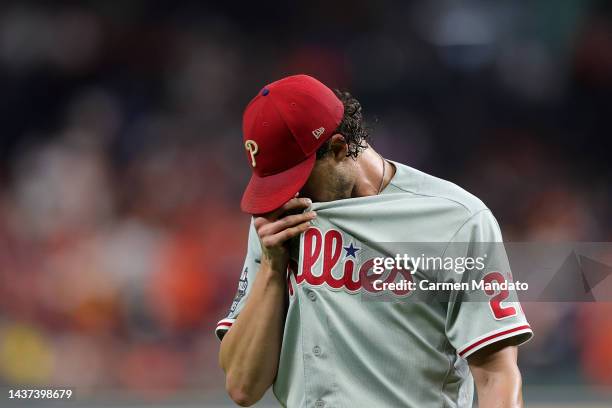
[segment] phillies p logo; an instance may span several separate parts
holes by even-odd
[[[250,154],[252,167],[256,167],[256,161],[255,156],[258,152],[258,146],[256,142],[252,140],[246,140],[245,143],[245,148]]]

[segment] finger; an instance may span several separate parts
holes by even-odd
[[[284,213],[290,211],[298,210],[308,208],[312,203],[311,199],[306,198],[293,198],[285,203],[284,205],[264,217],[270,220],[275,220]]]
[[[305,222],[310,221],[316,217],[316,212],[312,211],[307,212],[299,214],[285,216],[275,221],[262,226],[258,231],[260,236],[271,235],[275,234],[283,230]]]
[[[309,207],[312,203],[311,199],[305,198],[293,198],[285,203],[284,205],[277,209],[269,213],[257,215],[254,216],[254,225],[256,230],[258,231],[265,225],[278,219],[280,216],[288,211],[294,210],[298,210],[303,209]]]
[[[293,227],[285,229],[278,233],[273,235],[269,236],[266,240],[269,246],[274,246],[279,245],[292,238],[306,231],[311,225],[309,220]]]

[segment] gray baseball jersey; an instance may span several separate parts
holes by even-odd
[[[505,338],[519,345],[533,336],[514,291],[506,288],[472,287],[467,282],[511,282],[511,276],[498,225],[492,214],[480,200],[453,184],[393,161],[397,172],[381,195],[312,204],[318,215],[312,227],[291,243],[292,257],[288,279],[289,304],[286,317],[278,374],[273,389],[280,404],[290,407],[472,407],[473,381],[466,358],[481,348]],[[220,340],[231,327],[245,303],[258,270],[261,248],[256,233],[251,225],[247,255],[240,277],[238,291],[228,316],[219,322],[216,331]],[[406,252],[423,259],[478,259],[480,266],[469,265],[476,273],[460,273],[456,270],[411,260],[408,268],[386,265],[382,274],[375,273],[376,258],[393,257]],[[403,282],[404,286],[382,285]],[[406,282],[414,282],[415,286],[406,288]],[[438,287],[439,282],[452,285]]]

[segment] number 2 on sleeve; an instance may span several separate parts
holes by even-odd
[[[496,293],[496,291],[487,287],[492,283],[496,281],[499,285],[507,281],[500,272],[491,272],[484,276],[485,289],[484,290],[487,295],[492,297],[490,298],[489,305],[496,320],[500,320],[517,315],[517,309],[513,306],[505,306],[501,303],[509,297],[509,289],[502,289]]]

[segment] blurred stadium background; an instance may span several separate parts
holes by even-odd
[[[16,404],[6,398],[8,388],[49,386],[74,388],[78,399],[60,406],[232,406],[224,391],[213,328],[232,302],[245,250],[248,217],[239,211],[239,200],[249,175],[241,145],[241,113],[248,100],[267,82],[292,73],[311,73],[334,87],[348,88],[360,99],[374,131],[373,145],[386,156],[458,183],[483,199],[494,210],[507,240],[612,241],[612,141],[612,6],[608,1],[411,1],[205,2],[199,1],[153,2],[141,1],[4,1],[0,3],[0,347],[0,407]],[[527,406],[610,406],[612,399],[612,303],[554,304],[524,304],[537,336],[520,353]],[[269,397],[257,406],[276,406]]]

